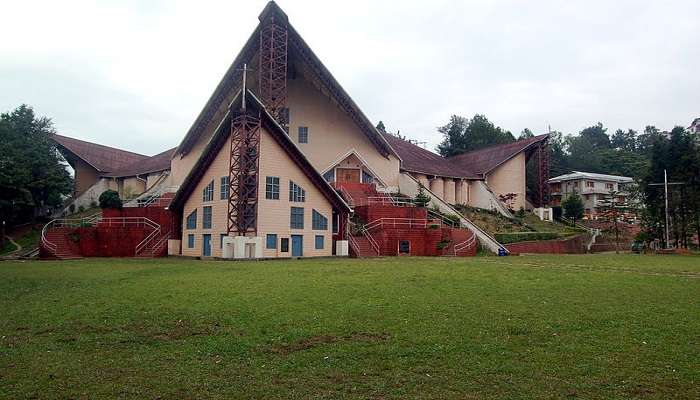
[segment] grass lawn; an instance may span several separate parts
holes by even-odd
[[[183,260],[88,259],[65,262],[0,262],[0,398],[131,398],[135,399],[242,398],[471,398],[700,399],[700,258],[674,256],[594,255],[578,256],[479,257],[464,259],[436,258],[330,259],[254,262],[210,262]]]

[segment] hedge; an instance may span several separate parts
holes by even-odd
[[[518,242],[527,241],[552,240],[561,238],[561,234],[554,232],[507,232],[503,233],[495,233],[494,236],[496,240],[502,244],[514,243]]]

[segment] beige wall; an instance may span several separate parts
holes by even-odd
[[[87,190],[99,180],[99,173],[91,166],[82,160],[76,157],[77,158],[72,158],[72,167],[75,173],[75,184],[74,193],[76,197]]]
[[[330,256],[332,252],[332,208],[329,202],[298,167],[289,158],[286,153],[263,128],[261,138],[258,215],[258,236],[263,238],[264,248],[267,234],[278,234],[277,250],[262,249],[265,257],[291,257],[291,234],[303,235],[303,253],[304,257],[319,256]],[[220,177],[228,175],[230,141],[226,142],[185,204],[182,219],[183,232],[182,239],[182,254],[188,256],[202,256],[202,234],[211,234],[212,257],[221,257],[220,234],[227,232],[227,200],[220,200]],[[280,178],[280,200],[265,200],[266,176],[276,176]],[[304,230],[290,230],[290,214],[291,206],[304,207]],[[302,203],[289,203],[289,183],[290,179],[306,190],[306,201]],[[324,231],[313,231],[312,226],[312,212],[314,208],[328,219],[328,229]],[[202,203],[202,190],[214,179],[214,201]],[[203,206],[212,206],[212,229],[203,229]],[[186,229],[186,217],[196,208],[197,210],[197,228],[193,230]],[[290,238],[289,253],[280,253],[280,238]],[[315,235],[324,235],[324,249],[316,251],[315,247]],[[195,248],[188,248],[188,234],[195,234]]]
[[[297,78],[288,81],[288,101],[290,112],[290,136],[318,171],[323,171],[329,167],[347,152],[354,149],[368,164],[369,168],[375,172],[388,187],[398,187],[399,160],[392,155],[388,159],[382,156],[376,148],[357,126],[332,100],[303,78],[303,74],[297,74]],[[301,125],[308,127],[309,143],[298,143],[298,129]]]
[[[487,183],[489,187],[497,196],[510,193],[516,193],[517,197],[513,203],[514,210],[518,210],[522,207],[525,208],[526,202],[526,158],[524,153],[520,153],[488,174],[487,179]]]

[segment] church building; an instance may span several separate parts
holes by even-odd
[[[57,142],[74,166],[81,193],[97,194],[107,189],[143,181],[130,204],[136,208],[151,205],[154,198],[173,215],[172,227],[160,229],[160,238],[151,238],[172,255],[233,258],[294,257],[345,255],[431,255],[437,251],[421,242],[451,243],[438,246],[438,254],[460,255],[460,250],[475,248],[476,240],[495,253],[504,247],[463,216],[456,226],[445,226],[439,215],[406,210],[406,201],[423,189],[431,198],[431,206],[442,214],[459,214],[453,206],[461,204],[488,209],[511,215],[509,210],[544,205],[544,189],[528,200],[526,188],[526,162],[534,156],[541,168],[538,178],[546,189],[547,169],[547,134],[503,145],[499,145],[449,158],[445,158],[405,140],[379,132],[297,32],[279,6],[271,0],[259,15],[259,23],[178,146],[153,157],[149,171],[127,165],[144,163],[148,157],[113,149],[124,162],[107,169],[81,167],[98,164],[88,150],[97,145],[84,142],[76,151],[68,145],[72,138],[56,137]],[[501,197],[512,193],[513,204],[505,205]],[[106,148],[101,148],[102,159],[113,156]]]

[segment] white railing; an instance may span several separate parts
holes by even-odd
[[[363,226],[358,228],[356,224],[350,223],[349,225],[350,231],[358,231],[366,238],[377,255],[381,255],[379,246],[376,241],[368,230],[366,226]],[[359,256],[359,246],[355,241],[353,245],[357,246],[357,252]],[[352,234],[349,235],[349,237],[352,238]],[[353,244],[351,241],[351,245]],[[355,239],[350,239],[353,240]]]
[[[48,230],[52,228],[62,228],[60,227],[74,228],[90,226],[94,226],[101,218],[101,213],[98,213],[82,218],[61,218],[52,220],[42,227],[41,238],[41,243],[46,249],[55,254],[57,249],[57,245],[49,240],[47,236]]]
[[[347,190],[342,186],[340,186],[339,189],[342,195],[347,199],[348,203],[351,207],[354,207],[355,205],[354,199],[353,198]]]
[[[476,235],[472,233],[471,237],[465,241],[459,243],[455,245],[454,244],[453,251],[454,255],[456,256],[458,252],[462,251],[463,250],[471,248],[471,247],[476,245],[476,241],[477,241]]]

